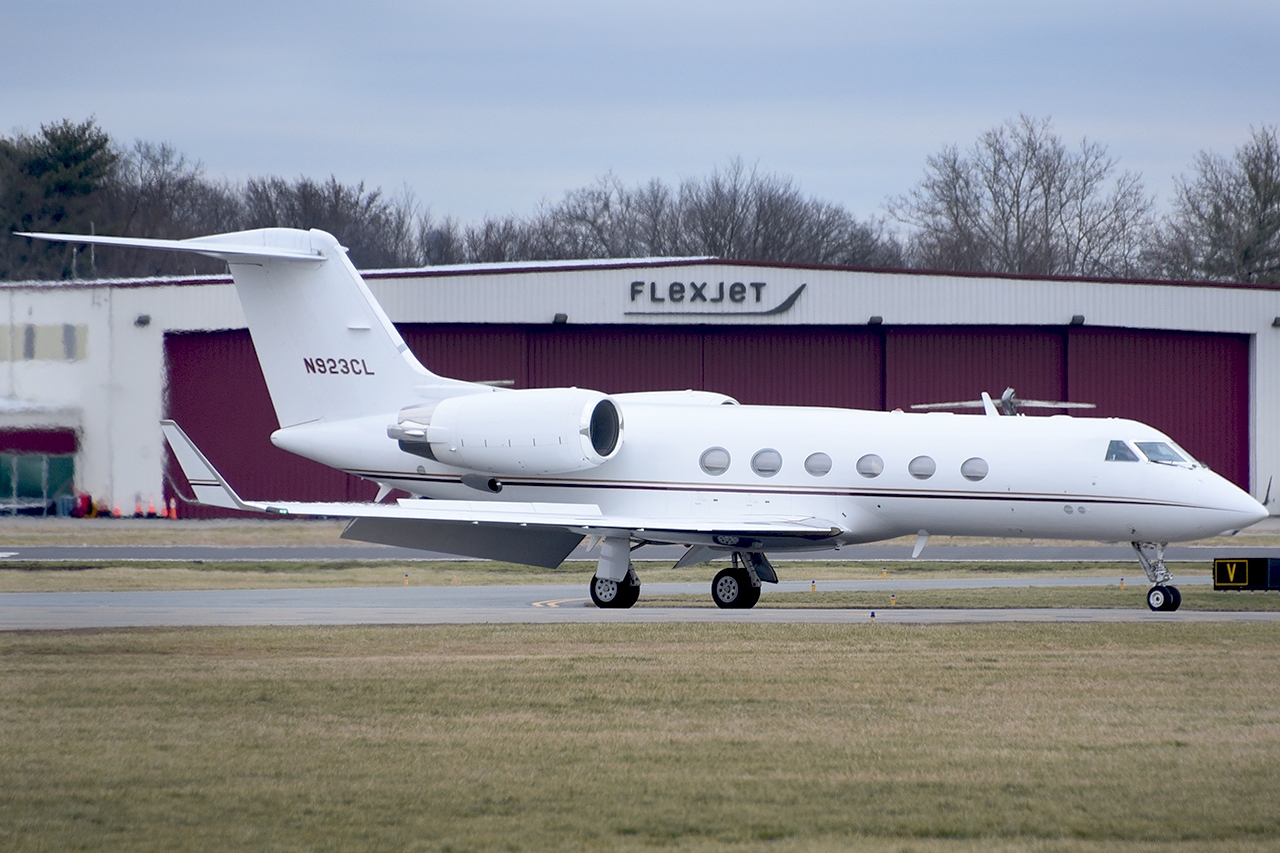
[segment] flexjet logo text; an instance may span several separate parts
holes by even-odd
[[[761,316],[780,314],[790,310],[807,285],[802,283],[777,305],[768,308],[767,282],[715,282],[673,281],[664,284],[654,281],[637,280],[629,283],[630,310],[623,312],[629,315],[757,315]]]

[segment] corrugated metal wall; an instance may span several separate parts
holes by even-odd
[[[1097,416],[1133,417],[1160,428],[1225,477],[1249,487],[1249,341],[1248,336],[1088,328],[974,327],[641,327],[404,325],[401,334],[423,363],[438,374],[476,381],[512,380],[514,387],[580,386],[612,393],[693,388],[724,392],[747,404],[821,405],[877,409],[905,408],[913,403],[976,399],[983,389],[996,396],[1010,385],[1024,398],[1063,399],[1098,403]],[[166,335],[165,346],[169,380],[166,408],[244,495],[259,498],[370,500],[376,487],[278,450],[268,440],[277,423],[247,331]],[[224,514],[192,509],[189,514]]]
[[[703,388],[702,340],[699,331],[665,327],[573,327],[552,325],[529,328],[529,381],[531,387],[557,387],[574,385],[610,393],[680,389]]]
[[[714,328],[704,332],[704,389],[729,394],[745,404],[803,405],[879,409],[883,406],[882,381],[884,350],[881,334],[864,328],[804,328]]]
[[[332,500],[373,500],[377,486],[283,451],[271,444],[270,435],[278,426],[268,391],[247,330],[176,334],[166,334],[164,344],[166,367],[165,411],[168,417],[178,422],[216,468],[243,497],[259,499]],[[169,453],[164,500],[174,495],[173,482],[179,483],[189,496],[186,482]],[[179,511],[181,517],[225,517],[238,512],[185,505]]]
[[[1249,336],[1179,332],[1085,328],[1071,328],[1068,337],[1067,368],[1068,399],[1097,403],[1098,408],[1091,414],[1101,417],[1123,417],[1143,421],[1163,431],[1215,471],[1244,488],[1249,488]]]
[[[934,327],[930,328],[892,328],[886,331],[885,352],[885,397],[888,409],[908,409],[911,404],[978,400],[983,390],[998,398],[1006,387],[1013,387],[1025,399],[1065,400],[1065,346],[1062,331],[1031,328],[961,328]]]

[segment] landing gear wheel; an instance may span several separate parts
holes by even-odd
[[[640,585],[631,583],[627,580],[620,582],[604,579],[597,576],[593,578],[589,585],[589,590],[592,601],[598,608],[613,609],[624,609],[632,607],[638,600],[640,591]]]
[[[623,581],[620,585],[619,603],[615,604],[614,606],[625,609],[633,606],[638,600],[640,593],[640,585]]]
[[[1166,611],[1175,609],[1174,600],[1175,602],[1174,593],[1177,592],[1173,588],[1159,585],[1153,587],[1148,591],[1147,598],[1147,602],[1150,610],[1155,611]]]
[[[596,576],[592,578],[589,587],[590,597],[598,608],[615,608],[624,606],[620,602],[626,598],[622,585],[617,582]]]
[[[1167,608],[1170,611],[1176,611],[1179,609],[1181,602],[1181,595],[1179,590],[1175,587],[1170,586],[1166,588],[1170,596],[1170,602]]]
[[[718,607],[726,609],[743,609],[753,607],[760,597],[760,589],[752,585],[750,576],[746,570],[737,566],[719,571],[712,583],[712,597]]]

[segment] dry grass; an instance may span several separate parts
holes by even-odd
[[[84,545],[109,546],[364,546],[368,544],[338,538],[347,523],[342,520],[291,519],[287,521],[263,518],[161,520],[157,519],[76,519],[13,517],[0,517],[0,546],[61,546]]]
[[[1280,843],[1280,625],[1161,625],[833,626],[661,625],[148,630],[0,635],[0,844],[10,851],[91,849],[434,850],[836,850],[931,851],[1274,850]]]
[[[358,561],[291,562],[153,561],[122,562],[48,561],[0,561],[0,592],[46,592],[205,589],[401,586],[407,573],[411,585],[424,586],[565,583],[586,585],[596,568],[593,562],[571,561],[552,571],[493,561],[470,560],[392,562]],[[806,562],[777,563],[779,577],[785,581],[881,579],[883,566],[891,580],[914,580],[934,578],[1006,578],[1016,576],[1103,576],[1126,575],[1139,585],[1143,574],[1134,563],[953,563],[909,562],[836,563]],[[641,563],[638,570],[644,583],[689,582],[708,583],[724,562],[673,570],[669,563]],[[1208,564],[1169,564],[1177,577],[1208,574]]]
[[[882,610],[900,609],[1029,608],[1084,608],[1145,610],[1148,585],[1145,581],[1139,584],[1127,584],[1123,591],[1116,586],[1086,587],[1082,586],[904,590],[888,585],[882,590],[871,591],[765,592],[756,607]],[[1182,595],[1181,609],[1191,611],[1280,611],[1280,593],[1216,592],[1210,587],[1184,587],[1179,588]],[[708,594],[696,595],[642,595],[638,606],[663,607],[714,607]]]

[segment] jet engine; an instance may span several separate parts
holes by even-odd
[[[449,465],[485,473],[506,475],[561,474],[593,468],[616,456],[623,442],[623,422],[621,410],[613,400],[600,392],[573,388],[515,390],[451,397],[433,405],[409,407],[401,411],[396,425],[388,428],[388,436],[399,441],[402,450]]]

